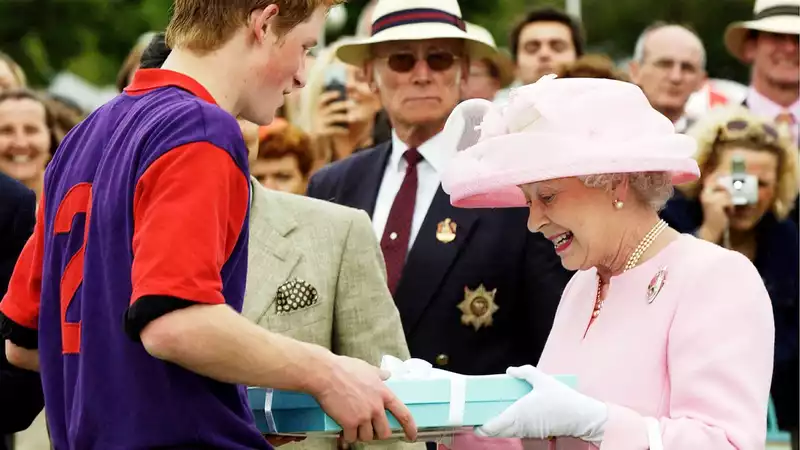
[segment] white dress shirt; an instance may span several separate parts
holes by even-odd
[[[748,109],[756,115],[774,121],[781,113],[790,113],[794,118],[794,124],[791,130],[796,143],[798,142],[800,131],[800,98],[787,108],[779,105],[758,92],[752,87],[750,87],[747,94],[746,103]]]
[[[457,151],[454,147],[443,145],[441,134],[437,134],[417,148],[424,159],[417,164],[418,185],[410,234],[409,245],[410,250],[420,229],[429,208],[441,182],[440,176],[447,162],[454,156]],[[392,145],[391,154],[380,185],[372,218],[373,228],[379,241],[383,235],[394,200],[403,182],[408,164],[402,156],[409,146],[400,140],[394,130],[392,130]]]

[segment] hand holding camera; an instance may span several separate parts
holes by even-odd
[[[330,90],[324,92],[320,95],[317,107],[317,113],[313,115],[312,134],[319,137],[343,136],[348,134],[349,112],[350,105],[348,101],[341,98],[341,92],[337,90]]]
[[[709,176],[700,195],[700,201],[703,208],[704,220],[699,234],[702,238],[715,242],[719,242],[730,223],[729,217],[734,208],[758,204],[758,178],[746,172],[745,162],[743,158],[736,156],[732,159],[730,174],[716,173]]]
[[[703,210],[703,223],[699,232],[699,237],[712,242],[719,242],[729,225],[729,212],[733,205],[731,193],[726,186],[719,181],[720,177],[716,175],[712,175],[704,186],[699,197]]]

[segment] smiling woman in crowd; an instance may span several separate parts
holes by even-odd
[[[57,145],[54,129],[54,121],[44,100],[32,91],[22,89],[0,92],[0,172],[20,181],[39,195],[43,187],[44,169]]]

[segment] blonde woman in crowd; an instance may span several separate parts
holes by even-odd
[[[296,123],[310,134],[316,152],[317,168],[325,164],[345,158],[354,152],[374,145],[390,139],[390,129],[377,94],[373,91],[360,68],[342,63],[335,56],[336,50],[342,45],[353,40],[349,36],[334,43],[319,55],[309,73],[307,85],[301,92],[301,113]]]
[[[744,108],[737,106],[716,111],[688,131],[699,143],[696,158],[702,174],[698,181],[680,187],[661,215],[674,228],[744,254],[755,265],[768,290],[775,319],[775,361],[771,391],[780,429],[797,433],[798,417],[798,313],[798,274],[800,270],[797,226],[789,217],[798,192],[797,151],[787,133],[771,122],[757,117]]]

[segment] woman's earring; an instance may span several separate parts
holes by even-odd
[[[624,207],[624,203],[621,200],[617,199],[615,201],[614,199],[613,205],[615,209],[620,210]]]

